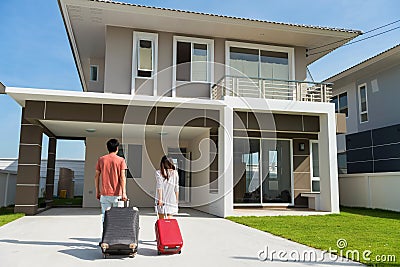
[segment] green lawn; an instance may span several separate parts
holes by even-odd
[[[14,214],[14,208],[12,207],[1,207],[0,210],[0,227],[8,223],[24,216],[24,214],[20,213]]]
[[[74,197],[73,199],[65,198],[54,198],[53,201],[53,206],[61,207],[62,206],[77,206],[82,207],[83,197]]]
[[[293,241],[323,250],[338,249],[337,244],[337,239],[345,239],[347,242],[347,246],[343,251],[344,257],[347,250],[358,250],[360,253],[360,262],[371,265],[378,262],[374,259],[378,255],[395,255],[395,262],[387,263],[384,265],[396,266],[400,266],[400,213],[380,210],[365,209],[357,208],[341,208],[341,213],[335,215],[313,216],[286,216],[264,217],[228,217],[229,220],[280,236]],[[371,261],[367,261],[363,259],[362,254],[365,250],[371,251]],[[350,258],[356,260],[349,254]]]

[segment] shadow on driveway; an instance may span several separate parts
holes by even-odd
[[[58,250],[57,252],[69,255],[75,257],[79,259],[88,261],[103,260],[103,256],[100,247],[98,246],[99,238],[70,238],[71,240],[82,241],[80,242],[68,242],[46,241],[32,241],[9,239],[0,239],[0,243],[6,243],[20,245],[31,245],[46,246],[69,247],[68,249]],[[152,249],[139,246],[138,249],[138,255],[147,256],[157,256],[156,240],[152,241],[139,241],[139,245],[140,244],[148,245],[156,247]],[[128,254],[119,256],[114,256],[106,257],[109,259],[120,259],[129,258]]]

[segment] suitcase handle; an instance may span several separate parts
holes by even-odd
[[[159,205],[156,205],[155,208],[157,216],[159,219],[159,215],[160,213],[158,211],[158,209]],[[163,202],[162,209],[163,212],[162,215],[163,213],[166,218],[165,205]]]
[[[128,198],[124,201],[121,199],[123,198],[118,198],[117,201],[119,202],[123,202],[123,206],[123,207],[127,208],[125,207],[129,207],[129,203],[130,199]],[[120,207],[119,204],[118,207]]]

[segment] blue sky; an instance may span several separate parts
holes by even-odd
[[[58,6],[57,0],[0,0],[0,81],[7,86],[59,89],[81,91],[81,87]],[[354,29],[366,31],[400,19],[400,1],[396,0],[287,0],[274,1],[258,0],[234,0],[226,1],[204,0],[200,1],[188,0],[153,0],[141,1],[125,0],[125,2],[211,13],[283,22]],[[311,65],[310,69],[313,77],[316,81],[320,81],[333,75],[399,43],[400,43],[400,28],[389,33],[339,49],[333,52]],[[18,156],[19,129],[21,109],[11,98],[5,95],[0,95],[0,121],[1,125],[0,138],[0,158],[14,158]],[[84,159],[84,142],[59,141],[57,158],[63,158]],[[389,29],[400,25],[398,23],[384,29]],[[46,146],[47,140],[44,140],[44,151],[48,150]]]

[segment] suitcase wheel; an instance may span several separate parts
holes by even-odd
[[[137,253],[131,253],[129,256],[130,258],[134,258],[135,257]]]
[[[157,254],[160,255],[162,254],[161,251],[157,251]]]
[[[180,254],[181,254],[182,251],[181,250],[177,253]]]

